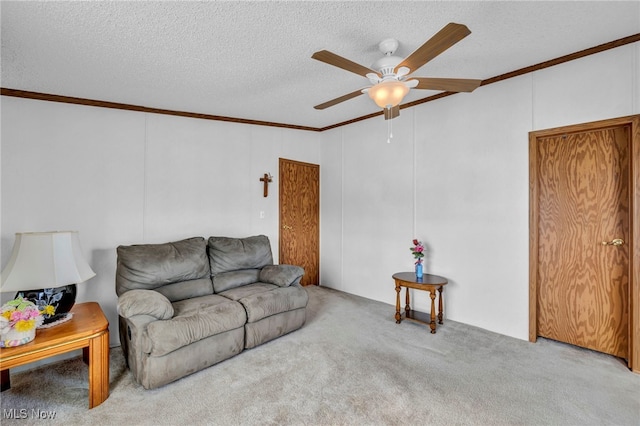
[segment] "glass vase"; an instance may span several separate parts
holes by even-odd
[[[420,264],[416,264],[415,267],[416,278],[420,279],[423,278],[423,267],[422,263],[418,263]]]

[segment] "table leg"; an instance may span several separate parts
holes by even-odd
[[[443,300],[442,298],[443,286],[441,286],[438,288],[439,296],[439,303],[438,320],[439,324],[443,324]]]
[[[396,297],[396,313],[395,315],[396,323],[401,323],[400,304],[400,294],[401,288],[399,283],[396,279],[395,285]]]
[[[436,322],[435,305],[436,291],[433,287],[430,291],[431,304],[430,321],[431,334],[435,334],[436,332]]]
[[[9,369],[5,369],[0,372],[0,391],[4,392],[6,390],[10,389],[11,385],[10,384],[10,371]]]
[[[89,408],[93,408],[101,404],[108,397],[109,391],[109,334],[108,331],[90,340],[88,349],[89,373]]]
[[[410,294],[409,287],[406,287],[406,300],[405,313],[407,318],[409,318],[411,315],[410,300]]]

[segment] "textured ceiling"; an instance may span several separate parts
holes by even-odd
[[[368,67],[381,56],[376,45],[383,39],[393,37],[401,43],[396,55],[405,57],[449,22],[466,24],[473,33],[416,72],[415,76],[485,79],[640,32],[640,2],[579,2],[451,2],[447,1],[321,2],[140,2],[136,1],[45,2],[1,1],[1,87],[166,109],[314,127],[323,127],[379,111],[366,94],[320,112],[312,106],[369,85],[367,79],[311,59],[312,53],[324,48]],[[437,92],[412,90],[404,102],[425,98]]]

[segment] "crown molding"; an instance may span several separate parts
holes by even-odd
[[[177,116],[227,122],[274,127],[307,131],[322,132],[383,115],[382,111],[366,115],[324,127],[314,127],[264,121],[198,113],[172,110],[97,100],[36,92],[0,87],[0,95],[30,99],[115,109]],[[546,61],[493,77],[482,81],[481,86],[484,86],[544,69],[591,55],[640,41],[640,32],[626,37]],[[401,109],[409,108],[456,94],[458,92],[442,92],[435,95],[400,105]]]

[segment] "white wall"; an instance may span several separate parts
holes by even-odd
[[[640,42],[529,74],[483,87],[470,94],[459,94],[402,111],[400,118],[393,123],[395,138],[391,145],[386,144],[386,126],[381,116],[322,134],[322,251],[321,280],[324,285],[395,305],[393,273],[414,268],[410,250],[412,238],[422,239],[427,247],[426,272],[446,276],[450,281],[445,290],[445,317],[522,339],[528,339],[528,131],[640,113]],[[426,293],[413,291],[415,308],[428,312],[431,303]],[[391,306],[388,318],[393,318],[394,310]]]
[[[387,144],[387,123],[379,117],[321,133],[227,123],[2,97],[0,231],[1,265],[7,262],[16,232],[78,229],[85,253],[97,276],[79,287],[78,301],[96,300],[102,305],[112,325],[111,342],[117,344],[115,277],[115,247],[120,244],[159,242],[191,236],[268,234],[276,257],[278,250],[278,157],[321,164],[321,283],[327,286],[395,305],[392,274],[414,266],[409,248],[414,237],[424,240],[428,248],[426,272],[444,275],[451,280],[445,292],[445,317],[523,339],[528,337],[528,131],[640,113],[640,42],[547,69],[405,110],[393,123],[394,142]],[[262,183],[258,180],[266,171],[275,175],[268,198],[262,197]],[[417,308],[428,312],[430,301],[425,293],[413,292]]]
[[[1,181],[1,267],[8,261],[16,232],[59,230],[78,230],[85,255],[97,276],[78,286],[78,302],[94,300],[100,303],[111,324],[111,345],[118,345],[115,285],[115,249],[118,245],[167,241],[194,236],[243,236],[264,234],[270,237],[275,259],[278,254],[278,157],[319,164],[320,159],[319,134],[311,132],[237,124],[15,98],[2,96]],[[266,172],[273,175],[268,198],[263,198],[263,184],[258,180]],[[260,219],[260,211],[265,211],[265,219]],[[4,301],[14,294],[3,294]]]

